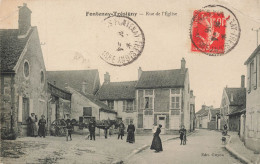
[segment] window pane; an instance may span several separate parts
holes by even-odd
[[[149,108],[149,97],[145,97],[145,108]]]
[[[153,98],[151,96],[149,99],[149,108],[152,109],[153,107]]]
[[[179,109],[180,107],[179,108],[179,103],[176,103],[176,108]]]

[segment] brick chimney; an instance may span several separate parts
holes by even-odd
[[[87,88],[86,84],[87,85],[86,81],[83,81],[82,84],[82,91],[85,95],[86,93],[86,86]]]
[[[185,67],[186,63],[186,62],[184,58],[182,58],[181,63],[181,72],[184,73],[185,73],[186,65]]]
[[[104,83],[106,84],[110,83],[110,76],[108,72],[107,71],[104,75]]]
[[[245,75],[242,75],[241,78],[241,88],[245,88]]]
[[[142,68],[140,66],[138,69],[138,81],[140,79],[142,72]]]
[[[19,35],[22,36],[26,36],[26,35],[28,31],[31,27],[31,13],[32,13],[30,9],[28,8],[26,3],[24,3],[23,6],[19,6],[18,9],[19,7],[19,16],[18,23]]]

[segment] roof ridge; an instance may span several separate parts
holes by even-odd
[[[165,70],[156,70],[142,71],[143,72],[154,72],[167,71],[180,70],[182,69],[167,69]],[[187,69],[186,67],[185,69]]]
[[[86,70],[46,70],[46,72],[62,72],[75,71],[96,71],[97,70],[98,72],[98,69],[88,69]]]

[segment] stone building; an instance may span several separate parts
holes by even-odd
[[[35,113],[40,120],[41,115],[47,115],[47,86],[45,74],[46,73],[37,27],[31,25],[31,11],[25,3],[24,5],[19,7],[19,12],[18,29],[1,29],[0,32],[1,76],[0,84],[1,88],[0,96],[1,98],[0,102],[1,110],[1,128],[9,129],[13,129],[21,136],[27,136],[27,121],[26,121],[31,113]]]
[[[210,120],[208,116],[209,110],[214,108],[212,107],[214,106],[210,106],[202,105],[201,109],[197,112],[195,113],[196,119],[195,124],[197,129],[198,128],[208,128],[208,123]]]
[[[258,46],[255,50],[249,57],[244,64],[247,65],[247,91],[246,96],[247,94],[246,103],[246,117],[245,138],[245,143],[247,147],[258,153],[260,153],[260,46]]]
[[[227,124],[229,130],[239,132],[240,128],[240,111],[241,111],[246,108],[246,94],[245,81],[245,77],[243,74],[241,77],[241,87],[239,88],[231,88],[227,87],[223,89],[222,99],[220,109],[220,115],[221,117],[220,126],[223,129],[224,124]]]
[[[98,70],[94,69],[95,70],[84,70],[52,71],[47,71],[48,81],[55,81],[55,86],[60,88],[65,91],[71,94],[71,104],[70,111],[68,114],[68,118],[77,120],[78,121],[84,117],[93,117],[97,120],[105,120],[109,119],[112,120],[116,120],[117,112],[110,108],[104,103],[98,100],[94,95],[98,90],[100,86],[100,82]],[[63,109],[62,111],[64,111],[64,107]],[[62,117],[65,118],[66,116]]]
[[[162,134],[168,132],[173,131],[179,129],[181,125],[185,125],[186,130],[190,130],[190,91],[189,72],[187,68],[185,67],[186,63],[185,59],[181,59],[181,68],[179,69],[166,70],[156,71],[142,71],[140,67],[137,74],[139,78],[136,87],[136,95],[137,113],[138,111],[137,119],[137,128],[145,130],[151,130],[154,123],[162,125]]]
[[[135,124],[133,125],[137,125],[137,119],[136,115],[137,111],[136,109],[135,94],[135,86],[137,82],[136,81],[116,82],[110,82],[110,76],[107,72],[104,76],[104,82],[100,89],[99,90],[96,95],[98,98],[100,100],[109,106],[109,108],[116,111],[117,113],[117,119],[122,119],[125,125],[129,125],[131,120]]]
[[[191,131],[195,130],[195,122],[196,118],[195,113],[195,96],[193,94],[193,90],[190,90],[190,129]]]
[[[72,70],[52,71],[47,71],[47,78],[48,82],[53,83],[55,80],[55,86],[59,87],[58,88],[66,90],[66,87],[69,86],[78,91],[82,91],[82,89],[84,89],[84,92],[94,95],[98,90],[100,88],[100,84],[99,73],[97,69],[93,69],[91,70]],[[83,83],[84,85],[85,88],[82,88],[82,85]]]
[[[220,113],[220,108],[216,108],[212,109],[209,109],[208,116],[209,120],[208,125],[208,129],[213,130],[217,130],[218,128],[218,121],[217,123],[218,116]]]
[[[71,115],[71,119],[74,119],[79,120],[79,118],[84,116],[93,117],[96,119],[94,120],[115,120],[117,115],[117,112],[112,109],[111,109],[105,104],[97,99],[95,96],[88,93],[85,93],[77,91],[71,87],[69,86],[68,85],[67,90],[71,93],[72,93]]]
[[[57,119],[70,119],[71,117],[71,100],[72,94],[69,92],[65,90],[59,88],[54,84],[56,83],[52,84],[49,82],[47,82],[48,86],[47,92],[48,96],[48,100],[47,121],[47,125],[48,129],[49,129],[52,122]]]

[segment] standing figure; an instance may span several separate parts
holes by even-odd
[[[109,136],[111,137],[113,133],[113,129],[114,125],[112,125],[111,127],[110,125],[109,132]]]
[[[155,152],[158,152],[163,151],[162,144],[159,134],[161,133],[161,129],[162,125],[159,124],[159,125],[155,133],[154,134],[154,135],[151,147],[150,148],[151,150],[155,150]]]
[[[95,130],[96,124],[94,120],[93,119],[93,118],[90,119],[89,128],[90,136],[90,140],[92,140],[92,137],[95,142]]]
[[[125,126],[123,123],[123,121],[121,121],[118,128],[119,128],[118,136],[118,140],[120,137],[121,135],[121,139],[123,139]]]
[[[127,131],[128,133],[127,138],[127,142],[132,143],[136,142],[135,141],[135,135],[134,134],[135,130],[135,126],[133,125],[133,121],[130,121],[130,125],[128,125]]]
[[[68,121],[67,122],[67,128],[66,126],[68,134],[67,140],[68,142],[68,138],[69,136],[71,141],[72,140],[72,136],[71,136],[73,128],[73,127],[70,120]]]
[[[179,144],[182,145],[182,144],[185,145],[186,143],[186,130],[184,126],[185,125],[182,125],[180,131],[179,129],[181,143]]]
[[[109,126],[107,122],[105,122],[104,125],[104,131],[105,139],[107,139],[107,132],[109,128]]]
[[[227,135],[227,128],[228,128],[226,124],[224,126],[224,130],[222,131],[222,135],[225,136]]]
[[[42,137],[42,135],[45,139],[46,129],[45,130],[46,122],[44,114],[43,116],[42,114],[41,118],[38,123],[39,128],[38,131],[39,136]]]
[[[27,120],[29,128],[28,127],[29,131],[29,135],[32,137],[37,137],[37,130],[36,123],[38,120],[37,119],[37,115],[34,114],[36,113],[31,113],[31,117],[30,115],[29,118]]]

